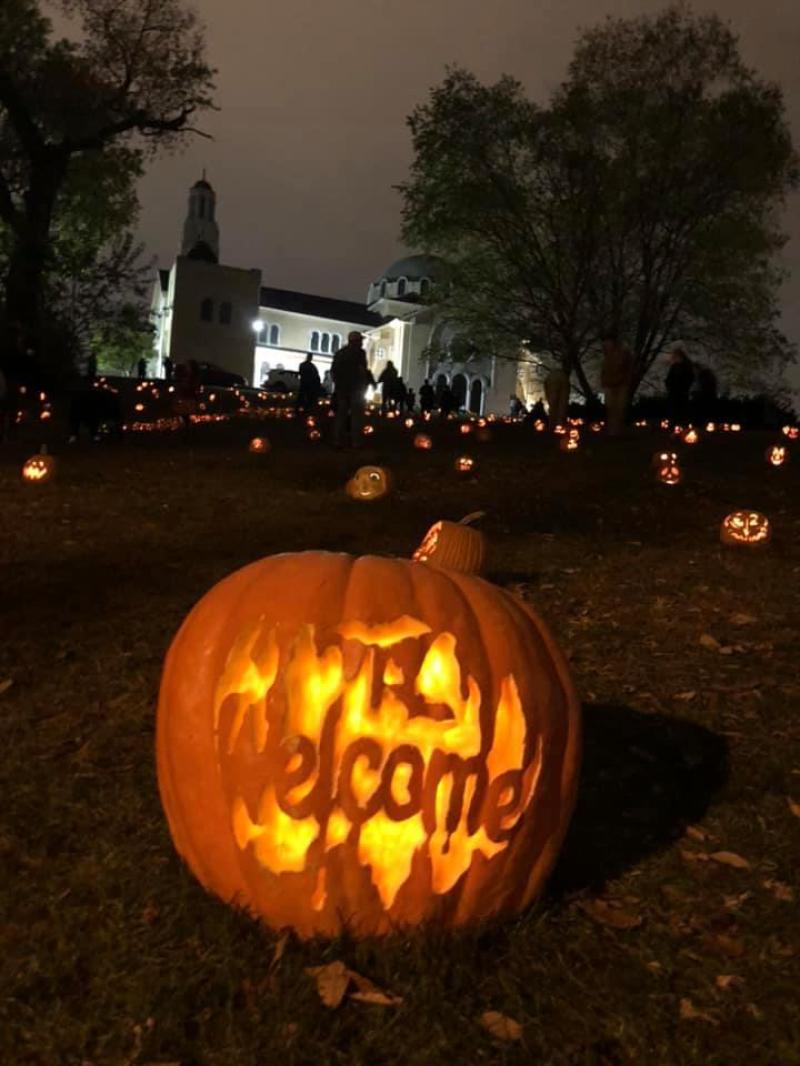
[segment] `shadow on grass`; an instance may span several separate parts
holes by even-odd
[[[584,753],[577,807],[562,852],[549,884],[548,896],[552,897],[587,889],[599,891],[607,880],[614,879],[649,854],[667,847],[683,834],[685,826],[701,819],[728,776],[726,739],[691,721],[655,714],[644,714],[626,706],[584,703]]]

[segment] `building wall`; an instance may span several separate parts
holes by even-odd
[[[165,328],[170,329],[169,354],[175,364],[193,359],[212,363],[224,369],[241,375],[250,383],[253,373],[253,354],[255,337],[252,324],[258,313],[261,274],[260,270],[246,270],[178,257],[171,275]],[[211,301],[212,321],[204,321],[201,312],[202,302],[207,299]],[[229,325],[220,320],[220,312],[224,303],[230,303],[231,317]]]
[[[296,370],[312,348],[312,335],[315,331],[321,336],[326,333],[332,339],[336,335],[341,346],[346,345],[348,333],[352,331],[367,332],[367,328],[361,324],[313,316],[262,306],[251,324],[251,335],[254,345],[252,377],[255,383],[260,384],[266,375],[265,371],[277,368]],[[321,377],[330,366],[333,354],[329,343],[329,352],[314,351],[313,356]],[[272,326],[278,326],[278,344],[269,343]],[[254,328],[257,321],[262,323],[261,333]]]

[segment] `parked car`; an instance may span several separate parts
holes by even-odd
[[[267,375],[261,386],[264,391],[278,393],[286,395],[299,392],[299,373],[296,371],[281,369],[271,369]]]
[[[200,384],[205,385],[213,385],[221,387],[239,387],[246,384],[245,380],[242,376],[225,370],[213,364],[206,362],[198,362]]]

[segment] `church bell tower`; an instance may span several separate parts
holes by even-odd
[[[203,176],[190,190],[187,216],[183,227],[182,255],[219,263],[219,229],[216,219],[216,195],[203,170]]]

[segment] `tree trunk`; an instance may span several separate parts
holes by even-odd
[[[43,291],[50,240],[50,230],[57,196],[66,174],[68,158],[61,154],[46,152],[32,163],[28,188],[25,193],[22,217],[13,232],[13,239],[5,281],[5,295],[3,321],[4,329],[3,345],[10,362],[18,365],[20,370],[30,370],[40,350],[43,320]]]

